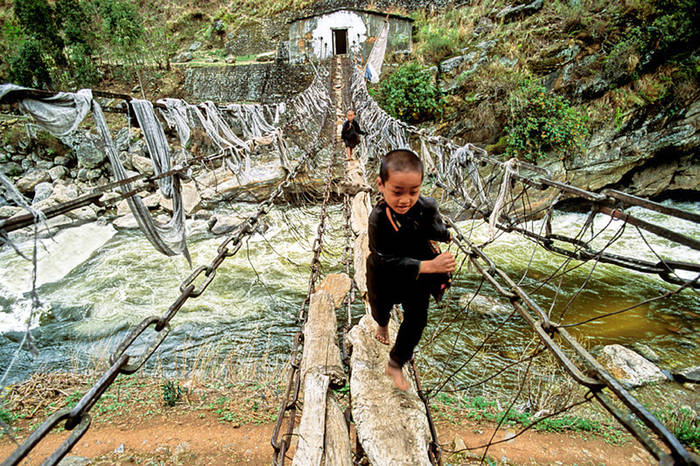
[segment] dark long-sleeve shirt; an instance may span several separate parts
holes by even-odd
[[[366,132],[361,129],[357,121],[358,120],[353,119],[352,122],[350,120],[346,120],[343,125],[341,132],[341,138],[345,141],[353,146],[357,145],[359,142],[359,135],[366,135]]]
[[[411,282],[416,280],[419,274],[420,262],[436,257],[437,253],[430,244],[430,240],[445,242],[449,240],[450,235],[439,213],[437,202],[431,198],[419,196],[418,201],[409,211],[402,215],[398,214],[390,209],[384,201],[379,202],[373,209],[370,215],[368,228],[369,238],[370,256],[368,260],[368,266],[375,269],[375,276],[382,276],[390,282],[399,283],[404,282],[404,286],[411,286]]]

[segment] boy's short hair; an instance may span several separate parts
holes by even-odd
[[[389,171],[410,172],[415,172],[420,173],[422,180],[424,171],[422,162],[415,152],[408,149],[397,149],[389,152],[382,158],[380,168],[380,173],[379,175],[382,182],[386,182],[389,177]]]

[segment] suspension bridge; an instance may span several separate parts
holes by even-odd
[[[655,276],[674,287],[643,302],[596,317],[599,321],[649,302],[700,289],[700,263],[666,260],[649,245],[645,235],[651,234],[698,251],[699,241],[626,212],[633,206],[700,224],[699,215],[614,190],[592,193],[558,180],[543,168],[516,160],[500,161],[473,144],[461,145],[390,117],[369,95],[362,71],[347,57],[319,65],[310,88],[288,101],[268,105],[238,104],[219,106],[209,102],[194,105],[174,98],[153,102],[105,92],[52,93],[6,85],[0,90],[0,103],[14,103],[54,134],[68,134],[90,112],[114,172],[114,181],[66,203],[39,211],[34,209],[5,177],[0,174],[5,197],[28,212],[0,221],[0,241],[12,246],[10,232],[24,228],[37,232],[44,220],[93,203],[108,208],[125,199],[141,230],[159,253],[189,257],[180,181],[190,170],[222,165],[242,179],[255,163],[256,150],[274,152],[287,175],[244,223],[219,244],[216,257],[208,264],[196,266],[180,286],[180,294],[162,315],[150,315],[130,331],[111,356],[109,368],[75,406],[53,412],[1,465],[17,465],[52,431],[62,425],[71,434],[44,464],[57,464],[90,428],[91,409],[119,375],[136,372],[164,341],[179,310],[205,292],[226,259],[236,255],[263,217],[278,206],[298,182],[307,182],[312,175],[322,176],[321,208],[313,246],[306,298],[300,303],[297,332],[291,346],[289,379],[271,440],[273,464],[354,464],[365,456],[371,464],[441,464],[442,447],[431,416],[429,400],[450,384],[484,346],[497,336],[502,324],[517,316],[537,339],[533,347],[506,367],[468,385],[477,386],[514,367],[523,367],[526,375],[535,357],[548,351],[585,393],[584,398],[532,422],[515,435],[520,435],[539,422],[585,403],[598,402],[660,463],[698,464],[698,459],[568,332],[589,321],[571,322],[565,318],[573,298],[553,314],[553,305],[532,298],[533,290],[550,283],[556,287],[555,302],[567,274],[584,263],[607,264]],[[452,228],[454,247],[464,255],[463,262],[511,306],[512,311],[472,354],[455,360],[429,389],[423,387],[414,363],[405,369],[413,384],[407,393],[396,390],[383,373],[389,350],[373,338],[374,326],[366,299],[367,220],[371,209],[371,179],[382,154],[399,147],[412,147],[422,158],[430,181],[442,191],[443,201],[455,215],[445,218]],[[559,268],[527,289],[484,251],[504,233],[519,233],[540,247],[566,258]],[[154,175],[129,175],[122,165],[99,101],[108,103],[103,111],[128,113],[136,126],[140,127],[154,166]],[[345,238],[342,265],[346,272],[322,277],[320,261],[328,231],[328,206],[342,199]],[[557,231],[551,220],[556,202],[567,197],[584,198],[590,207],[586,222],[575,237]],[[337,135],[347,109],[353,108],[367,135],[353,160],[343,162]],[[172,216],[166,223],[152,218],[139,193],[154,183],[173,204]],[[203,156],[171,151],[163,127],[172,129],[184,149],[195,129],[206,134],[211,152]],[[650,247],[646,258],[625,256],[610,249],[626,229],[633,229]],[[461,231],[459,220],[482,219],[489,227],[488,241],[477,244],[472,231]],[[350,385],[350,408],[344,413],[333,390]],[[358,322],[353,322],[350,308],[359,299],[368,311]],[[438,330],[463,330],[457,316]],[[136,339],[151,338],[141,354],[133,354]],[[337,316],[347,311],[347,319],[338,340]],[[484,448],[483,462],[496,433],[486,445],[467,445],[469,450]],[[603,215],[610,220],[595,232],[594,219]],[[354,422],[356,443],[351,442],[350,419]],[[398,324],[392,321],[389,331],[394,339]],[[512,408],[520,393],[516,392],[508,409]],[[320,161],[321,154],[327,154],[325,168]],[[585,289],[587,278],[576,293]]]

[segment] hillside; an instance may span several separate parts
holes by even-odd
[[[378,2],[297,0],[292,2],[214,1],[177,3],[79,0],[4,0],[0,5],[0,51],[9,58],[0,65],[0,80],[54,89],[69,89],[88,86],[158,98],[166,96],[190,98],[181,71],[186,67],[252,63],[260,53],[274,52],[287,40],[288,20],[338,7],[361,7],[413,17],[413,52],[387,56],[383,79],[374,95],[393,116],[401,117],[395,109],[417,109],[401,118],[434,127],[439,135],[483,146],[492,154],[535,161],[576,185],[596,191],[610,186],[651,198],[698,199],[698,104],[700,66],[698,16],[695,0],[650,0],[607,3],[599,0],[512,2],[497,0],[463,2],[387,1]],[[409,92],[414,85],[407,76],[419,74],[438,86],[441,94],[425,108],[419,107],[429,97]],[[14,5],[24,5],[24,13],[17,14]],[[182,62],[176,69],[171,62]]]

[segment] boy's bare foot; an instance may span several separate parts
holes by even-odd
[[[399,390],[406,391],[411,387],[409,383],[404,376],[401,368],[393,365],[390,361],[387,365],[385,370],[385,374],[389,376],[392,380],[394,384]]]
[[[381,343],[388,346],[389,342],[388,325],[383,327],[382,326],[378,326],[375,335],[375,339]]]

